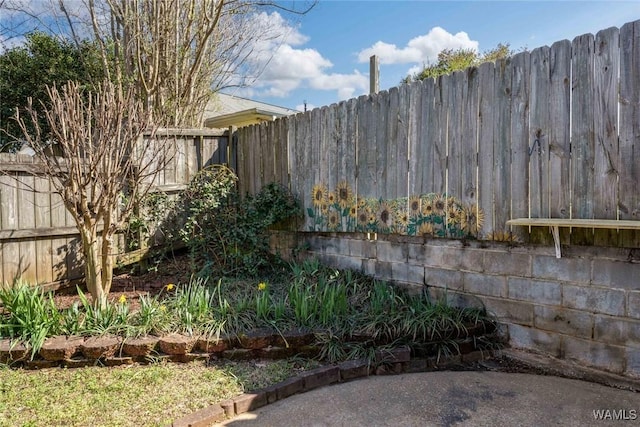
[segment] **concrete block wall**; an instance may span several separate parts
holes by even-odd
[[[433,298],[447,297],[452,303],[463,305],[483,305],[497,316],[507,332],[511,346],[546,353],[555,357],[575,361],[583,365],[640,379],[640,255],[637,250],[576,246],[563,247],[563,257],[557,260],[552,246],[515,246],[494,242],[436,239],[408,236],[378,235],[376,240],[367,240],[367,234],[353,233],[298,233],[296,238],[287,240],[288,244],[302,249],[305,256],[315,257],[334,267],[358,270],[381,279],[401,284],[416,292],[428,291]],[[280,247],[280,253],[291,253],[293,247]]]

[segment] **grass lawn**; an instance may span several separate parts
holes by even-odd
[[[107,368],[93,367],[71,369],[57,368],[35,371],[0,367],[0,426],[168,426],[174,420],[197,410],[254,389],[277,383],[305,369],[317,366],[314,362],[280,360],[272,361],[226,362],[208,366],[203,362],[193,362],[188,364],[164,363]]]

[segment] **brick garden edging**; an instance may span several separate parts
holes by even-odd
[[[318,356],[321,350],[321,345],[313,332],[294,330],[279,334],[267,329],[258,329],[236,337],[209,338],[172,334],[161,337],[122,338],[117,336],[101,336],[84,338],[76,336],[61,336],[48,338],[34,358],[31,360],[31,350],[22,343],[14,343],[7,339],[0,340],[0,363],[32,369],[40,369],[61,366],[70,368],[99,365],[106,366],[126,365],[136,363],[148,363],[163,360],[182,363],[198,360],[221,359],[235,360],[266,359],[280,359],[296,356],[312,358]],[[486,337],[490,334],[495,338],[493,325],[481,325],[467,328],[465,333],[459,334],[451,351],[466,354],[476,350],[476,339],[482,336]],[[376,362],[378,364],[386,362],[381,355]],[[417,351],[417,356],[429,356],[427,354]]]
[[[0,340],[0,362],[32,369],[40,369],[61,366],[69,368],[89,366],[113,366],[158,361],[185,362],[214,359],[247,360],[259,358],[270,359],[280,359],[295,356],[316,357],[321,349],[314,333],[297,330],[277,334],[269,330],[255,330],[239,337],[209,338],[197,338],[173,333],[163,337],[147,337],[128,339],[113,336],[93,337],[53,337],[46,340],[35,359],[31,360],[31,350],[22,343],[16,344],[7,339]],[[480,337],[490,337],[490,341],[500,342],[494,326],[478,325],[458,334],[454,348],[449,348],[459,353],[455,356],[429,357],[417,350],[417,357],[411,357],[411,349],[406,345],[387,350],[376,350],[374,359],[370,362],[364,359],[347,361],[336,365],[322,366],[263,389],[244,394],[200,410],[173,422],[173,426],[179,427],[194,426],[205,426],[258,408],[293,395],[332,384],[344,382],[372,375],[381,375],[422,372],[443,369],[462,363],[472,363],[492,357],[492,352],[479,350],[475,341]]]
[[[412,358],[410,349],[406,346],[383,352],[376,352],[376,364],[371,364],[363,359],[348,361],[335,365],[323,366],[303,373],[299,375],[263,389],[253,391],[205,408],[178,419],[172,423],[172,427],[204,427],[259,408],[296,394],[306,392],[321,387],[349,381],[373,375],[382,375],[424,372],[445,369],[457,364],[477,362],[493,357],[493,353],[489,351],[474,350],[465,354],[444,357]]]

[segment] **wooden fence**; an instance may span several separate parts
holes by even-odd
[[[48,178],[42,174],[42,168],[28,155],[18,155],[2,153],[0,160],[0,283],[9,282],[19,276],[32,283],[46,284],[80,278],[84,273],[78,233],[73,219],[64,206],[58,194],[52,192],[53,188]],[[167,130],[158,132],[156,144],[175,144],[174,155],[164,170],[157,175],[154,190],[175,194],[185,186],[197,171],[210,164],[229,162],[228,137],[220,131],[202,130]],[[126,259],[131,250],[121,234],[118,241],[119,259]]]
[[[255,193],[267,182],[277,181],[289,187],[303,202],[306,215],[304,230],[385,232],[502,240],[511,238],[506,221],[512,218],[527,217],[583,218],[640,220],[640,20],[625,24],[621,29],[611,28],[514,55],[511,59],[485,64],[446,76],[395,87],[389,90],[238,130],[238,171],[241,191]],[[632,230],[575,230],[563,232],[563,242],[640,247],[640,232]]]

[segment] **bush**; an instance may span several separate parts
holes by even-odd
[[[273,183],[267,185],[255,196],[247,195],[242,198],[232,186],[236,178],[229,169],[202,170],[191,183],[179,203],[183,208],[182,219],[178,221],[180,231],[179,236],[188,249],[195,270],[199,270],[201,275],[246,276],[254,277],[282,264],[278,259],[269,253],[269,242],[267,230],[274,225],[282,227],[289,218],[299,215],[301,211],[299,204],[289,191],[281,185]]]

